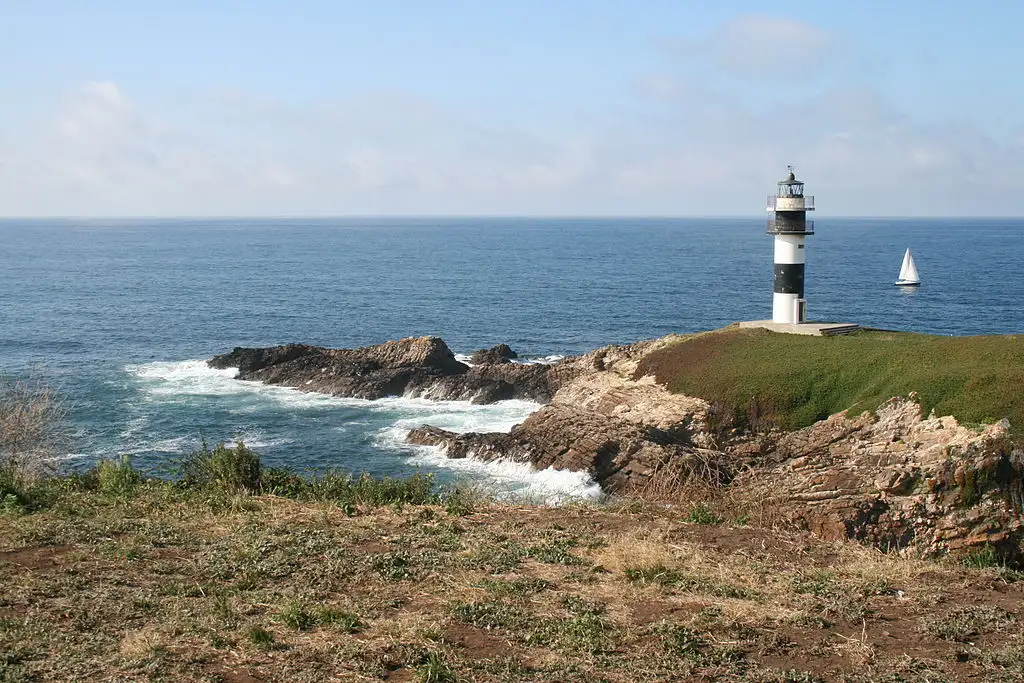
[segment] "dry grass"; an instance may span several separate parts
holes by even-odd
[[[689,508],[667,506],[550,508],[476,503],[476,510],[451,512],[442,505],[344,509],[333,503],[301,503],[271,496],[241,498],[229,506],[162,485],[143,483],[130,496],[70,491],[53,509],[0,517],[0,681],[122,680],[299,681],[345,680],[592,681],[727,680],[731,681],[1015,679],[1024,676],[1017,622],[1024,589],[1011,575],[889,556],[852,545],[826,543],[796,532],[691,522]]]
[[[5,473],[9,479],[9,486],[27,486],[56,471],[54,458],[67,446],[66,407],[56,391],[41,380],[36,379],[18,380],[0,378],[0,475]]]

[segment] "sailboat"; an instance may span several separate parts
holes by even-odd
[[[898,286],[920,286],[920,278],[913,257],[909,248],[908,248],[905,253],[899,275],[898,280],[894,283]]]

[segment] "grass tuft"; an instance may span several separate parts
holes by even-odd
[[[417,680],[421,683],[455,683],[458,679],[454,672],[445,661],[441,652],[433,651],[427,655],[426,661],[417,669]]]
[[[250,643],[258,649],[265,650],[271,650],[275,645],[275,638],[271,632],[260,626],[253,626],[248,629],[246,633],[246,637]]]
[[[279,612],[278,616],[281,622],[287,626],[297,631],[308,631],[313,629],[317,624],[317,618],[307,605],[297,600],[292,600],[285,605]]]

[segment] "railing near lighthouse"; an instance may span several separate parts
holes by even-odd
[[[806,195],[801,198],[803,198],[804,210],[812,211],[815,210],[815,203],[813,195]],[[766,211],[776,211],[776,202],[780,197],[773,195],[768,195],[766,203]],[[788,200],[795,198],[787,197],[780,198]]]

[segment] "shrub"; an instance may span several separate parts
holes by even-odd
[[[23,501],[27,496],[27,490],[44,478],[56,472],[55,459],[67,445],[66,407],[55,391],[38,380],[13,381],[0,378],[0,495],[14,495]]]
[[[130,495],[142,481],[142,476],[132,465],[130,457],[123,456],[117,460],[101,460],[96,468],[96,475],[97,487],[101,493],[111,495]]]
[[[260,456],[246,446],[239,440],[233,448],[222,442],[210,451],[205,442],[198,449],[184,458],[181,468],[182,479],[186,485],[202,488],[210,488],[231,494],[246,493],[258,493],[261,489],[261,469]]]

